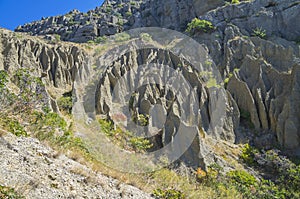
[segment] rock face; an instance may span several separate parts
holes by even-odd
[[[175,139],[177,134],[185,134],[194,130],[189,128],[195,127],[196,137],[189,148],[181,158],[184,161],[190,166],[201,166],[205,167],[214,162],[213,157],[207,156],[207,151],[209,147],[205,142],[205,136],[210,136],[217,140],[219,139],[234,143],[235,137],[234,130],[238,125],[238,118],[239,112],[234,101],[228,99],[227,107],[224,107],[224,115],[214,115],[215,107],[212,105],[214,97],[222,99],[227,99],[227,92],[221,89],[216,92],[205,87],[205,82],[198,71],[185,60],[170,52],[153,47],[151,48],[136,50],[132,49],[131,51],[115,59],[111,56],[104,59],[100,57],[99,63],[103,63],[107,60],[112,60],[110,64],[101,76],[96,89],[96,113],[105,115],[109,118],[114,118],[114,114],[121,110],[130,109],[131,114],[127,115],[128,124],[133,118],[138,125],[140,117],[145,117],[149,119],[147,129],[148,134],[143,136],[150,137],[156,149],[159,149],[168,145]],[[192,87],[186,87],[178,77],[181,76]],[[137,134],[144,130],[138,127],[130,129]],[[173,87],[168,87],[164,80],[168,79],[168,84],[172,83]],[[152,133],[153,129],[159,129],[159,132]],[[221,96],[210,96],[214,92]],[[148,79],[147,74],[152,74],[152,78]],[[122,101],[127,98],[129,99],[123,105]],[[184,137],[182,140],[178,143],[185,143]],[[222,121],[226,121],[222,125],[218,126]],[[197,113],[201,108],[201,114]],[[195,96],[193,91],[198,94]],[[156,68],[156,64],[160,65]]]
[[[132,27],[162,27],[175,30],[185,30],[187,25],[193,18],[198,17],[202,15],[208,11],[223,5],[225,1],[219,0],[188,0],[184,1],[176,0],[163,1],[155,0],[146,1],[142,4],[138,14],[134,19],[135,23]]]
[[[31,70],[32,74],[38,77],[42,77],[47,85],[56,87],[57,88],[64,88],[71,87],[73,81],[76,73],[80,73],[83,79],[87,73],[85,69],[87,54],[85,53],[77,47],[72,45],[61,45],[54,43],[47,43],[41,39],[29,37],[22,35],[14,34],[9,31],[1,29],[0,32],[0,50],[1,54],[0,65],[0,70],[5,70],[12,74],[18,69],[23,67],[27,70]]]
[[[74,10],[63,16],[50,17],[44,18],[40,21],[38,21],[20,26],[16,28],[16,31],[21,32],[29,32],[35,35],[39,35],[58,34],[62,40],[67,41],[82,42],[86,42],[90,40],[93,40],[97,37],[107,35],[112,35],[121,32],[125,28],[129,26],[127,25],[131,19],[136,13],[140,6],[141,1],[133,0],[121,0],[113,1],[107,0],[101,7],[97,7],[96,9],[88,11],[87,13],[82,13],[77,10]]]
[[[13,187],[19,192],[27,198],[102,198],[127,198],[125,199],[134,198],[151,198],[149,195],[134,187],[130,186],[91,170],[91,169],[72,160],[63,155],[60,155],[50,148],[43,146],[38,140],[31,138],[18,138],[12,134],[8,134],[3,137],[0,137],[0,148],[1,152],[0,157],[1,160],[0,165],[0,184]]]
[[[270,1],[266,0],[227,6],[212,11],[200,18],[209,20],[213,22],[217,29],[212,35],[196,35],[198,41],[206,43],[215,61],[224,75],[233,76],[229,80],[227,88],[236,102],[241,111],[250,113],[250,119],[256,129],[275,132],[278,140],[284,147],[296,149],[300,146],[299,135],[300,137],[299,125],[300,117],[298,110],[300,100],[298,71],[300,67],[299,58],[299,46],[296,42],[300,32],[298,24],[294,26],[294,20],[299,17],[300,4],[296,1]],[[266,37],[263,39],[254,36],[254,29],[259,28],[266,31]]]
[[[15,31],[20,32],[29,32],[34,35],[39,35],[58,34],[62,40],[66,41],[81,42],[85,42],[96,39],[98,37],[115,34],[130,29],[140,27],[163,27],[178,30],[185,30],[187,23],[191,21],[194,18],[199,16],[212,9],[224,4],[224,0],[197,0],[199,1],[191,0],[182,1],[174,0],[162,1],[154,0],[139,1],[137,0],[106,0],[102,6],[84,13],[74,10],[63,16],[50,17],[44,18],[42,20],[30,23],[17,27]]]
[[[85,14],[75,10],[64,16],[46,18],[40,21],[24,25],[15,30],[23,32],[29,32],[35,35],[59,34],[63,40],[81,42],[94,39],[100,36],[113,34],[136,27],[151,26],[159,26],[184,31],[187,23],[194,17],[211,21],[216,29],[209,34],[200,32],[191,36],[206,46],[213,60],[217,65],[224,79],[228,77],[226,84],[228,99],[229,98],[227,116],[224,120],[226,124],[223,129],[226,133],[218,133],[214,136],[227,140],[234,141],[233,132],[238,132],[238,122],[240,115],[250,122],[256,131],[276,134],[278,142],[285,147],[295,149],[300,148],[300,118],[299,109],[300,99],[299,84],[300,51],[299,46],[300,26],[297,22],[300,16],[300,6],[299,1],[295,0],[286,1],[282,0],[259,0],[222,6],[224,1],[211,1],[193,0],[183,1],[171,0],[162,2],[155,0],[141,1],[119,1],[107,1],[100,7]],[[57,47],[34,50],[33,44],[26,45],[30,55],[37,59],[29,59],[31,65],[38,60],[36,67],[45,70],[49,80],[56,86],[71,82],[74,71],[81,73],[84,79],[87,70],[76,65],[83,62],[82,53],[75,47],[65,49]],[[111,89],[117,80],[128,68],[121,64],[111,66],[110,70],[106,71],[98,86],[97,101],[97,109],[98,113],[109,115],[113,106],[105,101],[111,97]],[[139,103],[135,114],[148,114],[149,107],[153,104],[164,88],[146,87],[133,99]],[[2,46],[13,51],[3,50],[2,57],[15,57],[8,61],[4,61],[0,67],[7,69],[10,65],[23,56],[22,52],[23,47],[2,40]],[[149,52],[143,51],[125,55],[124,60],[132,60],[136,62],[142,57],[145,62],[155,53],[154,60],[159,60],[160,55],[172,63],[178,63],[163,52]],[[197,73],[193,72],[186,76],[192,84],[196,82],[198,91],[204,97],[198,101],[205,103],[207,99],[201,84],[192,78],[198,79]],[[169,111],[174,117],[170,123],[170,129],[177,126],[173,124],[176,119],[176,108],[161,102],[163,108],[162,112]],[[208,122],[212,111],[206,108],[205,113]],[[168,135],[161,139],[161,145],[168,139]],[[25,65],[28,63],[18,61],[17,65]],[[57,61],[65,63],[63,69]],[[165,93],[162,98],[169,98]],[[170,135],[174,132],[170,130]]]

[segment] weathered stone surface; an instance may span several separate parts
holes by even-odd
[[[34,35],[59,34],[62,40],[77,42],[85,42],[94,39],[99,36],[110,35],[118,33],[124,30],[140,27],[163,27],[178,30],[185,30],[188,22],[210,10],[224,4],[224,0],[188,0],[184,1],[172,0],[167,1],[149,0],[144,1],[132,0],[106,0],[101,7],[91,10],[86,13],[82,13],[77,10],[74,10],[63,16],[51,17],[43,18],[42,20],[30,23],[17,27],[15,31],[22,32],[29,32]],[[92,27],[97,26],[97,31]]]
[[[206,44],[215,62],[224,76],[231,76],[227,88],[236,102],[240,110],[246,111],[250,113],[250,119],[257,130],[271,130],[277,137],[279,143],[288,148],[298,149],[300,143],[299,136],[299,116],[294,111],[298,106],[299,92],[297,92],[299,79],[295,79],[299,66],[299,46],[296,42],[300,32],[298,25],[294,26],[295,16],[299,15],[300,6],[298,1],[264,0],[259,0],[251,2],[245,2],[238,4],[221,7],[207,13],[199,18],[210,20],[216,27],[216,31],[211,34],[199,34],[194,36],[198,41]],[[266,31],[266,38],[262,39],[258,37],[253,36],[253,31],[256,27]]]
[[[93,10],[88,11],[87,13],[83,13],[76,10],[71,11],[63,16],[58,16],[42,18],[41,20],[26,24],[22,26],[18,26],[14,31],[21,32],[29,32],[33,35],[39,35],[56,34],[60,35],[61,39],[65,41],[82,42],[86,42],[94,39],[100,36],[109,35],[115,34],[121,32],[124,28],[128,29],[130,23],[133,19],[137,13],[140,6],[143,2],[136,0],[115,0],[117,1],[106,0],[101,7],[97,7]]]
[[[3,137],[0,137],[0,148],[1,152],[0,157],[0,184],[3,185],[13,187],[19,192],[27,198],[86,198],[127,198],[125,199],[134,198],[151,198],[150,195],[132,186],[122,183],[117,180],[94,171],[86,166],[74,161],[63,155],[59,155],[57,152],[50,148],[45,146],[37,140],[33,138],[19,138],[11,134],[8,134]]]
[[[103,114],[112,119],[113,115],[121,105],[119,104],[128,103],[122,101],[127,95],[131,95],[131,102],[128,107],[123,107],[131,110],[134,117],[139,118],[139,114],[149,115],[149,125],[148,129],[150,134],[159,132],[161,136],[160,140],[156,142],[163,145],[154,147],[163,147],[171,143],[174,138],[178,133],[178,129],[185,129],[185,133],[190,132],[187,129],[197,125],[210,137],[231,142],[235,141],[234,128],[238,126],[239,115],[237,106],[231,97],[228,103],[224,103],[227,93],[224,89],[223,93],[212,90],[208,90],[203,86],[204,82],[200,77],[198,72],[191,66],[187,65],[180,67],[177,65],[183,65],[182,61],[176,56],[170,52],[164,50],[152,48],[133,50],[119,57],[113,57],[114,55],[105,58],[105,60],[110,60],[111,63],[104,72],[99,81],[96,91],[96,110],[97,114]],[[204,146],[206,141],[201,141],[200,130],[196,128],[198,135],[188,149],[181,158],[184,162],[191,166],[208,166],[208,163],[214,162],[212,157],[205,155],[206,151],[201,151],[201,148],[209,149],[209,146]],[[195,90],[199,90],[201,98],[196,98],[191,91],[179,82],[177,82],[180,92],[175,90],[176,86],[171,88],[165,87],[164,80],[173,81],[177,78],[179,72],[185,79]],[[174,70],[174,74],[163,67],[155,68],[155,74],[153,74],[156,84],[150,84],[146,74],[148,74],[147,69],[151,68],[151,63],[156,63],[162,66],[166,65]],[[215,98],[212,103],[219,103],[224,104],[225,116],[220,115],[215,108],[221,105],[209,103],[209,99]],[[199,104],[203,114],[197,116],[198,112],[193,107],[195,103]],[[153,112],[151,109],[158,105],[161,111]],[[129,92],[128,88],[139,88],[133,93]],[[101,56],[99,63],[105,62]],[[139,86],[142,81],[144,86]],[[126,118],[131,120],[133,116]],[[180,142],[185,143],[184,138]],[[218,93],[215,95],[209,92]],[[138,73],[134,75],[134,71]],[[117,88],[117,93],[114,92]]]
[[[77,47],[65,44],[49,43],[41,39],[30,37],[23,34],[17,34],[6,30],[0,29],[0,70],[6,70],[12,77],[18,69],[24,69],[30,71],[31,75],[40,78],[46,86],[49,99],[49,105],[54,111],[59,112],[55,99],[51,99],[71,90],[75,76],[81,81],[83,81],[88,78],[89,70],[87,67],[88,63],[88,56],[84,51]]]
[[[227,23],[231,23],[239,27],[239,28],[244,34],[251,35],[255,28],[261,28],[266,31],[267,35],[273,35],[277,36],[282,37],[288,40],[295,40],[299,37],[299,33],[300,25],[297,23],[295,23],[300,16],[299,10],[300,6],[299,2],[296,0],[287,1],[283,0],[255,0],[257,1],[245,2],[238,4],[232,4],[228,6],[216,9],[208,13],[204,18],[210,20],[217,26],[221,28],[225,28]]]

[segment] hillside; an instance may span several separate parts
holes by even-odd
[[[41,20],[21,25],[14,32],[0,29],[0,126],[6,133],[1,137],[2,159],[13,157],[9,162],[2,161],[0,185],[14,188],[28,198],[70,197],[103,198],[143,198],[152,196],[159,198],[298,198],[299,194],[300,118],[300,24],[296,22],[300,17],[300,2],[296,0],[263,0],[228,2],[221,0],[174,0],[160,1],[106,0],[103,5],[85,13],[74,10],[63,16],[46,17]],[[29,185],[31,191],[26,192],[26,185],[33,179],[43,179]],[[40,148],[48,152],[40,155],[33,148]],[[10,172],[20,175],[7,174],[6,167],[14,167]],[[130,183],[144,191],[122,183]],[[21,148],[15,151],[11,145]],[[56,175],[55,180],[46,177]],[[66,154],[53,157],[55,153]],[[96,188],[95,182],[102,181]],[[100,172],[113,177],[105,177]],[[38,167],[32,163],[37,161]]]

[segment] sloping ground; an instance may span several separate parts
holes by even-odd
[[[68,158],[64,155],[59,154],[51,148],[45,146],[36,139],[32,138],[18,137],[11,134],[7,134],[0,138],[0,169],[0,184],[6,186],[15,188],[18,192],[27,198],[37,198],[41,199],[56,198],[105,198],[109,199],[116,198],[131,198],[138,199],[151,198],[149,195],[134,187],[120,182],[114,179],[95,172],[89,168],[79,163]]]

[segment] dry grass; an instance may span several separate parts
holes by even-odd
[[[2,130],[0,126],[0,137],[4,136],[6,133],[6,131]]]

